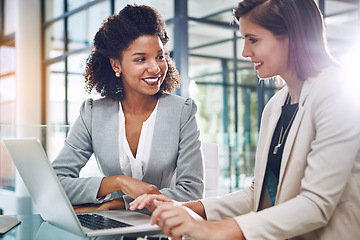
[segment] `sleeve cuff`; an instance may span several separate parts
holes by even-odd
[[[111,199],[111,194],[108,194],[108,195],[96,198],[97,203],[103,203]]]

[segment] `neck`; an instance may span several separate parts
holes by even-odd
[[[288,88],[289,93],[291,97],[291,101],[290,104],[298,103],[299,101],[302,88],[304,81],[300,80],[294,75],[283,78],[284,82],[285,81]]]
[[[138,114],[142,114],[146,112],[152,112],[154,109],[156,105],[158,97],[154,95],[145,97],[137,98],[131,98],[125,97],[121,102],[124,113]]]

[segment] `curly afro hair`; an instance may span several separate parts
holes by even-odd
[[[121,59],[123,52],[129,48],[133,41],[142,36],[148,35],[157,36],[165,46],[169,39],[165,29],[165,23],[157,11],[149,6],[141,5],[126,5],[118,14],[114,14],[104,21],[94,38],[93,49],[86,62],[86,66],[84,74],[85,80],[85,88],[86,92],[91,93],[93,89],[100,93],[102,97],[108,97],[116,101],[122,100],[124,97],[123,87],[121,78],[116,77],[110,63],[110,58],[117,59]],[[170,57],[167,51],[165,57],[168,67],[167,73],[158,93],[158,95],[174,92],[176,87],[180,87],[180,77],[174,63]]]

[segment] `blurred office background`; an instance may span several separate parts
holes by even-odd
[[[197,118],[203,141],[218,143],[220,171],[219,176],[219,194],[223,194],[243,188],[251,182],[253,171],[260,118],[262,109],[271,96],[282,86],[282,82],[275,79],[259,81],[249,59],[244,59],[241,54],[243,45],[237,25],[232,20],[232,10],[239,0],[140,0],[136,1],[120,0],[0,0],[0,138],[22,136],[36,136],[41,140],[46,149],[51,162],[61,146],[71,125],[77,117],[80,104],[89,97],[100,98],[97,94],[87,95],[84,91],[84,61],[91,50],[93,37],[104,19],[117,12],[129,3],[145,4],[156,8],[166,21],[170,40],[167,48],[170,52],[182,76],[181,88],[175,94],[194,98],[198,106]],[[316,0],[325,18],[329,48],[333,55],[340,61],[354,67],[349,70],[358,69],[360,21],[360,0]],[[4,209],[4,214],[19,214],[32,212],[28,194],[12,162],[3,145],[0,145],[0,208]],[[99,174],[93,158],[82,175]],[[355,82],[360,82],[359,77],[354,75]]]

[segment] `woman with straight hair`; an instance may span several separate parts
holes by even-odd
[[[360,235],[360,142],[360,114],[359,99],[355,95],[343,69],[333,59],[327,50],[323,19],[315,0],[242,0],[236,8],[234,14],[245,42],[243,56],[251,59],[260,79],[278,76],[284,80],[286,85],[272,97],[263,111],[256,154],[255,175],[251,186],[239,191],[222,196],[186,203],[180,203],[163,196],[149,195],[141,196],[131,203],[131,209],[141,209],[145,207],[153,211],[152,224],[158,224],[163,231],[174,239],[181,239],[184,234],[194,239],[312,239],[317,240],[358,239]]]

